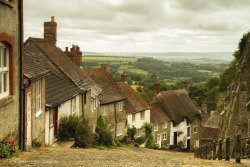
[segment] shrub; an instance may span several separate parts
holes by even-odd
[[[40,141],[39,142],[37,138],[35,139],[33,139],[32,142],[32,147],[37,148],[41,147],[42,145]]]
[[[15,156],[16,153],[17,155],[17,151],[16,146],[14,141],[10,142],[3,140],[0,142],[0,158],[10,158],[14,156]]]
[[[76,146],[86,148],[90,147],[94,142],[94,138],[90,128],[86,122],[84,121],[80,121],[76,128],[76,134],[75,138]]]
[[[96,128],[96,133],[97,133],[99,134],[98,145],[107,145],[105,146],[113,145],[114,138],[112,132],[109,130],[111,129],[109,129],[105,127],[106,128],[99,129],[101,128]]]
[[[58,137],[57,135],[58,140],[65,141],[66,141],[70,138],[75,138],[76,134],[76,127],[77,127],[79,123],[79,118],[77,116],[73,116],[71,115],[69,116],[64,116],[60,118],[60,122],[58,132]]]
[[[105,128],[105,123],[104,119],[102,115],[99,115],[98,119],[97,120],[97,125],[96,129],[101,129]]]
[[[151,135],[152,131],[152,127],[150,123],[146,122],[145,122],[142,127],[145,128],[145,133],[146,137],[149,137]]]
[[[134,137],[136,133],[136,128],[134,127],[130,128],[129,127],[127,131],[128,137],[131,139],[129,140],[134,140]]]
[[[115,140],[114,140],[116,144],[116,146],[121,147],[121,143],[115,138]]]
[[[144,135],[141,136],[135,139],[135,143],[138,143],[139,145],[144,143],[146,140],[146,136]]]
[[[159,146],[156,140],[152,138],[150,138],[147,142],[146,147],[152,149],[158,149],[159,147]]]
[[[139,144],[137,143],[136,142],[134,146],[136,147],[139,147]]]

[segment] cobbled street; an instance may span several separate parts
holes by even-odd
[[[248,161],[246,161],[240,164],[235,163],[233,160],[229,162],[224,160],[220,161],[216,160],[217,161],[199,159],[193,157],[193,153],[184,153],[169,151],[157,150],[153,150],[144,148],[126,147],[121,147],[117,149],[102,150],[94,149],[67,148],[52,147],[43,147],[45,148],[20,153],[18,157],[10,159],[0,160],[0,166],[58,166],[62,167],[71,166],[76,166],[93,167],[91,166],[103,167],[107,166],[116,167],[131,166],[129,167],[140,166],[140,167],[153,166],[157,167],[164,166],[172,166],[176,167],[183,166],[215,166],[219,167],[226,166],[224,167],[235,166],[249,166]]]

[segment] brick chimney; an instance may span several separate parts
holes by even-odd
[[[108,64],[101,64],[101,69],[107,71],[105,72],[109,72],[109,68]]]
[[[122,74],[121,77],[121,81],[127,83],[127,74]]]
[[[65,47],[65,52],[64,52],[77,66],[82,67],[82,52],[80,51],[80,47],[77,46],[79,45],[74,45],[73,43],[72,48],[70,48],[70,52],[68,48],[69,47]]]
[[[44,38],[45,40],[49,40],[53,42],[55,44],[56,44],[57,38],[57,22],[56,24],[54,16],[51,16],[51,21],[49,22],[44,22]]]
[[[189,95],[189,83],[187,79],[186,81],[182,81],[182,89],[186,90]]]
[[[154,83],[154,95],[157,96],[160,92],[160,83]]]
[[[201,107],[203,111],[207,113],[207,104],[202,104],[202,107]]]

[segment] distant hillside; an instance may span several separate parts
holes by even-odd
[[[152,53],[140,53],[112,52],[101,53],[89,52],[84,52],[83,55],[88,56],[92,56],[90,55],[97,56],[113,56],[132,57],[152,57],[156,59],[172,62],[186,62],[199,63],[197,64],[204,63],[227,63],[231,62],[233,58],[232,54],[234,53],[230,52],[170,52],[158,53],[160,52]]]

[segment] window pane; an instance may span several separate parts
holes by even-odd
[[[4,57],[3,64],[4,62],[4,67],[7,67],[7,48],[4,48],[4,55],[3,59]]]
[[[9,73],[4,73],[4,92],[7,92],[7,74]]]

